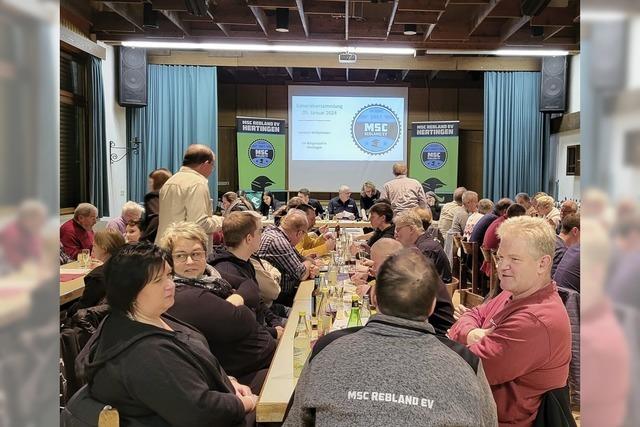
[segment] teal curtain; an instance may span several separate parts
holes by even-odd
[[[540,72],[486,72],[484,80],[484,147],[483,196],[496,200],[506,196],[512,198],[519,192],[526,192],[530,194],[543,190],[543,165],[545,160],[543,138],[544,116],[539,110]]]
[[[134,136],[142,142],[138,154],[127,155],[128,200],[142,201],[147,191],[147,177],[152,170],[163,167],[175,172],[181,167],[184,151],[191,144],[198,143],[208,145],[217,153],[217,71],[215,67],[171,65],[153,65],[148,66],[148,93],[147,106],[140,108],[127,108],[127,141],[131,141]],[[211,197],[217,201],[217,168],[209,178]],[[224,159],[216,158],[217,164]]]
[[[88,68],[89,72],[89,142],[91,161],[92,164],[90,178],[90,202],[97,207],[100,216],[109,216],[109,198],[107,169],[108,165],[108,160],[106,150],[105,118],[104,95],[104,91],[102,73],[102,60],[92,56],[90,59]]]

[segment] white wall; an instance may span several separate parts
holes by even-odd
[[[580,176],[567,176],[566,173],[567,146],[572,145],[580,144],[580,130],[573,130],[575,131],[564,132],[557,135],[558,145],[556,168],[557,190],[557,200],[561,201],[565,199],[580,199]]]
[[[115,50],[112,46],[99,42],[97,43],[106,49],[106,58],[103,62],[103,74],[105,105],[105,119],[107,150],[107,161],[109,161],[109,142],[114,141],[117,146],[126,146],[126,117],[125,108],[118,105],[117,98],[115,56]],[[127,186],[126,167],[126,158],[123,159],[113,164],[109,164],[108,171],[109,202],[110,210],[110,216],[115,217],[119,215],[121,207],[126,201],[126,190]],[[120,156],[124,153],[123,149],[114,151]]]
[[[571,113],[580,111],[580,55],[570,56],[569,77],[568,108],[567,113]]]

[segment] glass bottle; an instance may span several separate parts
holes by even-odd
[[[363,299],[362,308],[361,306],[360,314],[361,318],[368,318],[371,316],[370,305],[370,299],[369,295],[364,295]]]
[[[358,296],[354,294],[352,297],[352,301],[351,310],[348,321],[347,326],[348,327],[362,326],[360,311],[360,308],[358,302]]]
[[[299,378],[300,375],[311,349],[310,342],[310,333],[306,319],[306,312],[300,310],[299,317],[293,341],[293,369],[294,377]]]
[[[332,324],[332,320],[333,316],[330,308],[329,299],[328,289],[324,288],[321,291],[321,302],[319,307],[317,321],[318,321],[318,325],[317,329],[318,333],[318,338],[325,335],[330,332]]]

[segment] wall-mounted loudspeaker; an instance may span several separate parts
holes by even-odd
[[[118,58],[119,69],[118,78],[119,82],[118,87],[118,103],[124,107],[131,107],[146,106],[147,102],[147,64],[146,49],[125,47],[120,46]]]
[[[540,111],[545,112],[564,112],[566,107],[566,93],[567,71],[567,56],[559,56],[557,57],[544,57],[542,61],[541,92],[540,90]]]

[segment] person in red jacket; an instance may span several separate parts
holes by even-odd
[[[500,426],[531,426],[535,420],[543,394],[548,391],[566,386],[571,355],[571,339],[568,315],[550,275],[554,252],[555,238],[553,230],[544,219],[520,216],[505,221],[499,229],[498,270],[502,293],[481,305],[466,312],[449,331],[449,337],[468,346],[469,350],[481,358],[497,407]]]
[[[98,212],[97,208],[89,203],[81,203],[75,208],[73,218],[61,225],[60,230],[60,241],[64,251],[71,259],[75,260],[78,254],[84,249],[92,249],[94,237],[93,226],[97,223]]]

